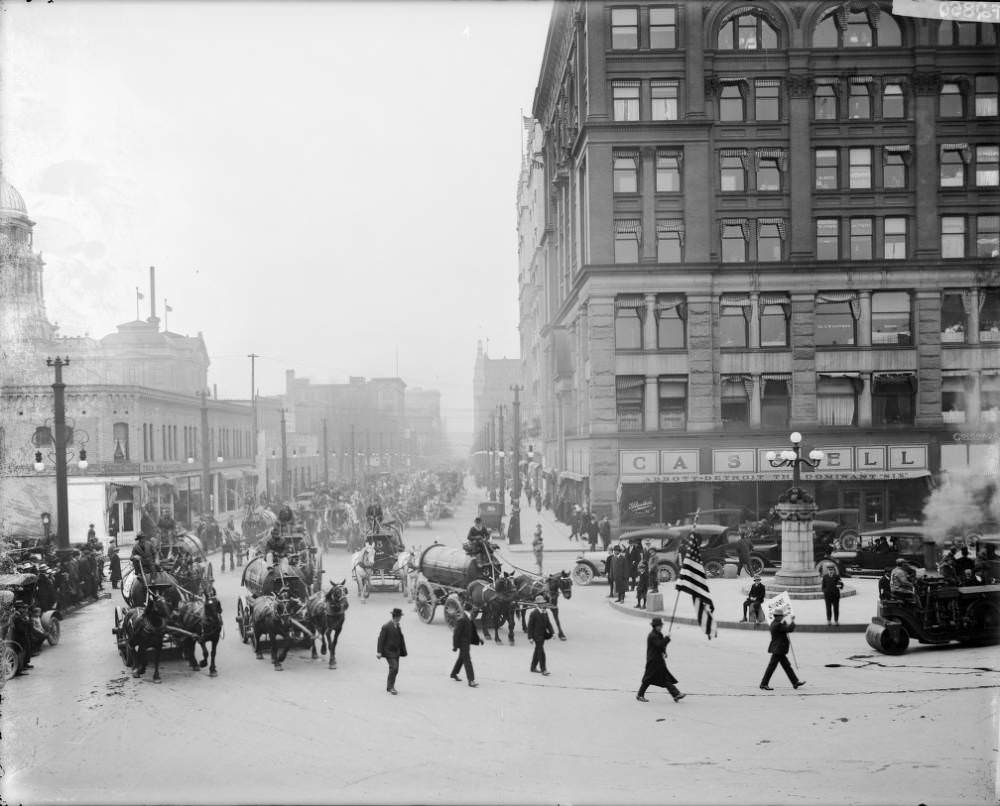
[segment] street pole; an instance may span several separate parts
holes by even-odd
[[[288,500],[288,468],[286,422],[285,414],[288,409],[282,408],[281,413],[280,425],[281,429],[281,451],[282,455],[281,468],[281,488],[282,503]]]
[[[322,419],[323,427],[323,444],[324,466],[324,483],[329,485],[329,471],[328,460],[329,458],[328,443],[327,417]]]
[[[505,447],[503,426],[504,422],[504,404],[498,404],[498,474],[499,478],[498,491],[498,500],[501,505],[500,510],[501,516],[505,513],[505,473],[504,450]]]
[[[251,359],[251,398],[253,413],[253,448],[254,464],[256,465],[258,450],[258,420],[257,401],[255,381],[255,360],[260,356],[256,353],[252,353],[247,356]]]
[[[211,514],[210,473],[208,413],[207,406],[207,390],[202,389],[201,394],[201,443],[202,465],[201,500],[200,513],[207,511]]]
[[[496,414],[492,413],[490,419],[489,440],[490,438],[490,496],[492,501],[496,501],[496,439]]]
[[[514,445],[512,470],[513,476],[513,499],[512,510],[508,525],[508,543],[512,545],[521,543],[519,526],[521,486],[520,471],[520,411],[519,392],[523,390],[523,386],[515,384],[509,388],[514,393],[513,410],[513,427],[514,431],[513,440]]]
[[[356,462],[356,452],[355,429],[354,423],[350,425],[350,450],[351,462],[350,473],[352,488],[355,484]]]
[[[52,386],[54,393],[56,491],[57,505],[56,544],[59,551],[69,551],[67,467],[66,463],[65,388],[62,378],[62,368],[70,364],[69,358],[62,359],[58,357],[54,359],[47,358],[46,365],[55,369],[55,380]]]

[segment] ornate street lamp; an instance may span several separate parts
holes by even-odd
[[[793,471],[793,488],[798,489],[800,485],[800,468],[803,464],[815,470],[826,456],[822,450],[814,449],[809,452],[808,457],[801,457],[801,448],[802,434],[796,431],[791,433],[790,438],[793,447],[779,452],[771,451],[766,452],[766,458],[772,468],[780,468],[791,467]]]

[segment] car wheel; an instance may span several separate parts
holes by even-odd
[[[588,563],[578,563],[574,568],[572,573],[573,581],[577,584],[583,586],[589,585],[593,581],[595,574],[594,570]]]
[[[848,529],[841,533],[839,540],[840,542],[841,549],[847,551],[856,551],[859,546],[860,540],[858,532]]]
[[[660,584],[672,582],[677,579],[677,570],[672,564],[666,563],[662,563],[657,566],[657,579]]]
[[[60,620],[53,616],[49,621],[46,627],[46,637],[50,646],[54,646],[58,644],[60,639],[61,633]]]
[[[713,560],[711,561],[707,561],[704,566],[706,574],[709,578],[713,578],[722,577],[724,570],[724,564],[719,561]]]
[[[754,576],[761,575],[766,565],[764,560],[758,556],[752,555],[750,558],[748,565],[752,575]]]

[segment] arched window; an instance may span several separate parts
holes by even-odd
[[[872,2],[864,6],[854,3],[847,6],[842,5],[831,9],[816,25],[813,32],[813,48],[829,48],[840,47],[847,48],[898,47],[902,46],[902,32],[896,20],[876,3]]]
[[[717,40],[717,48],[724,50],[773,50],[779,47],[778,32],[762,11],[751,9],[741,9],[724,20],[719,29]]]

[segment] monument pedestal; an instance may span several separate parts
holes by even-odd
[[[812,520],[816,507],[811,497],[796,487],[789,491],[787,500],[780,500],[775,508],[781,520],[782,546],[782,566],[773,580],[764,584],[769,595],[785,592],[793,599],[814,599],[823,597],[819,573],[815,569],[813,551],[813,529]]]
[[[659,612],[663,610],[663,594],[659,592],[652,592],[647,594],[646,605],[646,611]]]

